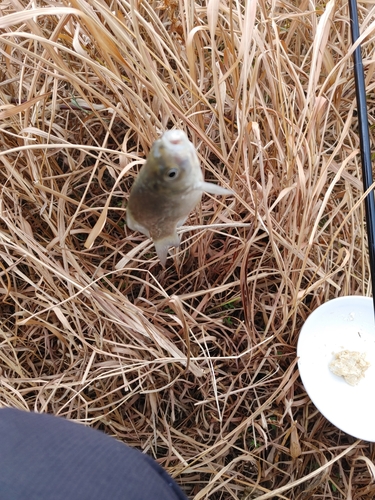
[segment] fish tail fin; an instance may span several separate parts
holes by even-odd
[[[163,267],[165,267],[166,262],[168,254],[168,250],[170,246],[177,247],[180,245],[180,239],[176,231],[175,233],[166,237],[154,241],[155,248],[160,261]]]

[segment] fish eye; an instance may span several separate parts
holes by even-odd
[[[178,169],[176,168],[172,168],[168,170],[167,175],[168,179],[172,180],[176,178],[178,175]]]

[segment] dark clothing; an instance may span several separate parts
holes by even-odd
[[[50,415],[26,412],[14,409],[5,408],[0,410],[0,500],[7,500],[187,500],[185,495],[164,469],[148,456],[100,432],[68,420]]]

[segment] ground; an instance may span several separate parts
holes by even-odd
[[[191,499],[372,499],[375,495],[373,445],[346,435],[327,421],[313,405],[299,378],[296,351],[299,330],[310,313],[327,300],[344,295],[371,295],[360,169],[359,143],[348,7],[345,2],[190,1],[64,0],[57,4],[9,0],[0,5],[0,129],[1,195],[0,218],[0,291],[1,296],[0,405],[56,414],[101,430],[153,456],[173,475]],[[182,246],[168,258],[166,270],[160,266],[151,241],[126,227],[125,216],[129,190],[154,141],[166,128],[183,128],[196,147],[206,179],[233,190],[235,194],[225,198],[206,195],[181,231]],[[359,4],[371,135],[374,123],[374,5]]]

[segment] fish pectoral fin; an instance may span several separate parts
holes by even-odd
[[[229,195],[233,194],[233,191],[222,187],[215,184],[203,181],[202,182],[201,181],[197,187],[197,188],[202,190],[202,191],[210,194],[223,195]]]
[[[134,231],[138,231],[145,235],[145,236],[150,237],[149,231],[143,226],[137,222],[136,221],[133,216],[129,208],[127,208],[126,215],[126,223],[129,228]]]
[[[180,239],[176,232],[173,234],[168,236],[154,241],[155,248],[160,261],[163,267],[165,267],[166,262],[168,254],[168,250],[170,246],[177,247],[180,245]]]

